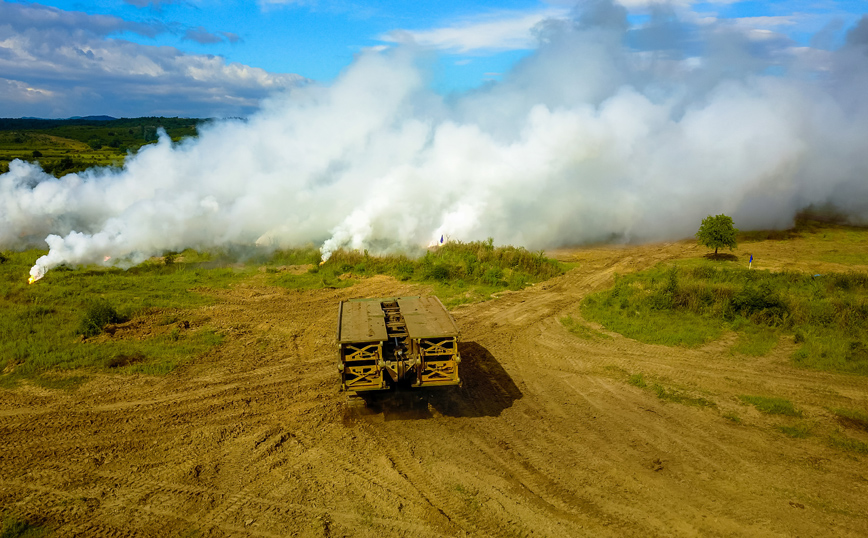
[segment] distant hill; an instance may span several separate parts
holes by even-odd
[[[116,118],[109,116],[102,115],[98,116],[73,117],[66,119],[18,118],[0,118],[0,131],[20,131],[43,130],[73,126],[91,126],[125,128],[146,125],[164,126],[168,127],[181,124],[186,125],[190,124],[195,125],[208,120],[195,118],[168,118],[162,117]]]
[[[85,117],[78,116],[74,116],[67,119],[76,120],[102,121],[110,121],[118,119],[118,118],[113,117],[105,115],[98,115],[96,116],[83,116]]]
[[[94,166],[120,166],[129,153],[135,153],[143,146],[157,141],[162,129],[175,141],[198,136],[198,126],[210,120],[191,118],[148,117],[115,119],[107,116],[62,119],[0,118],[0,174],[8,173],[10,163],[15,160],[38,162],[44,171],[57,177],[73,172],[78,172]]]

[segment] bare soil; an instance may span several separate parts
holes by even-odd
[[[461,330],[464,388],[400,393],[370,399],[367,408],[338,391],[334,337],[338,300],[358,297],[424,294],[427,289],[380,276],[344,290],[291,291],[266,286],[264,273],[237,288],[216,292],[219,304],[189,312],[188,328],[206,323],[227,335],[223,344],[165,377],[98,373],[73,390],[49,390],[30,385],[0,392],[0,508],[66,536],[554,536],[868,536],[868,456],[830,442],[834,435],[868,442],[868,432],[836,419],[830,408],[868,410],[868,378],[794,368],[789,358],[796,344],[783,340],[768,357],[750,358],[729,352],[735,334],[698,349],[645,345],[581,320],[577,305],[583,296],[610,285],[614,274],[644,269],[658,262],[707,254],[692,241],[660,245],[562,250],[551,254],[580,264],[565,276],[453,312]],[[715,403],[711,408],[660,400],[653,391],[628,384],[626,377],[637,372]],[[788,398],[804,413],[802,418],[765,416],[738,398],[746,394]],[[797,243],[767,241],[753,245],[754,266],[787,268]],[[162,330],[157,317],[114,328],[111,338],[135,338]],[[600,337],[580,338],[569,333],[559,320],[568,314],[581,321]],[[832,264],[799,261],[794,270],[841,270]],[[807,438],[788,437],[778,427],[800,425],[811,430]]]

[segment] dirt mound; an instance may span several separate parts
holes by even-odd
[[[577,338],[559,322],[567,314],[584,324],[576,309],[582,297],[611,283],[613,274],[642,269],[662,261],[705,254],[691,242],[651,246],[560,251],[555,254],[580,266],[551,281],[453,312],[462,332],[462,388],[371,396],[365,408],[338,391],[334,337],[338,300],[359,297],[423,294],[428,290],[384,277],[369,278],[346,290],[291,291],[268,287],[256,279],[234,289],[214,291],[219,303],[183,315],[193,325],[204,319],[227,337],[217,348],[164,378],[99,373],[73,391],[50,391],[28,386],[0,392],[0,503],[6,510],[65,535],[106,536],[115,535],[392,536],[864,536],[868,531],[868,476],[864,456],[829,444],[822,436],[791,438],[778,429],[790,419],[817,429],[833,424],[852,437],[868,433],[835,421],[828,408],[868,408],[868,379],[796,369],[789,362],[790,345],[757,360],[732,355],[718,342],[695,350],[641,344],[586,324],[601,338]],[[703,397],[711,406],[674,404],[626,381],[628,376],[639,372]],[[772,418],[739,401],[740,394],[770,394],[791,399],[803,412],[802,419]],[[166,329],[165,318],[158,317],[117,328],[111,338],[134,338]],[[758,260],[773,259],[773,245],[757,244]]]

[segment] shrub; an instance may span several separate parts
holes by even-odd
[[[488,285],[495,286],[500,284],[504,274],[503,269],[499,267],[491,267],[483,274],[482,278],[482,282]]]
[[[738,313],[744,316],[768,325],[779,325],[783,323],[789,311],[788,305],[775,293],[767,283],[763,282],[756,289],[748,283],[743,290],[732,298],[733,309]]]
[[[76,333],[88,337],[96,336],[102,332],[106,325],[113,323],[118,323],[124,321],[117,311],[109,302],[104,299],[97,299],[90,302],[80,323]]]
[[[448,280],[450,275],[449,267],[445,264],[441,263],[434,263],[426,268],[425,273],[425,278],[430,280],[443,281]]]

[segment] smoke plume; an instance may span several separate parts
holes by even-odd
[[[601,240],[645,241],[690,236],[705,215],[727,213],[741,229],[786,227],[800,207],[830,202],[863,220],[868,212],[868,17],[848,32],[845,44],[835,51],[803,47],[775,34],[755,34],[727,22],[693,22],[660,8],[641,26],[629,26],[624,9],[609,2],[596,2],[567,20],[550,20],[538,26],[539,47],[499,81],[462,95],[440,96],[427,89],[425,53],[406,46],[389,51],[363,53],[330,87],[311,85],[272,97],[250,119],[210,123],[196,139],[173,144],[164,134],[157,143],[128,158],[122,170],[96,169],[55,179],[31,164],[15,161],[0,179],[0,245],[17,248],[47,243],[51,251],[34,266],[35,277],[60,264],[102,263],[106,257],[134,262],[167,250],[253,243],[270,246],[321,244],[325,259],[337,248],[368,249],[375,252],[423,246],[442,237],[466,240],[489,238],[534,249]]]

